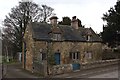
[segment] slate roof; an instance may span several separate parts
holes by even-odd
[[[90,35],[91,37],[89,41],[102,41],[102,39],[91,29],[93,28],[85,28],[84,32],[85,31],[86,32],[87,30],[87,34],[84,35],[87,35],[88,33],[88,36],[90,31]]]
[[[61,30],[62,36],[62,40],[67,41],[82,41],[80,42],[85,41],[87,41],[85,37],[86,34],[87,36],[86,31],[90,30],[92,34],[91,37],[90,41],[101,42],[102,41],[100,37],[99,39],[99,36],[96,34],[95,33],[91,28],[83,28],[81,27],[77,30],[76,30],[70,26],[66,25],[59,25],[57,26],[60,30],[57,31],[60,31]],[[48,33],[52,32],[52,28],[53,29],[51,24],[41,23],[35,22],[33,22],[31,23],[32,35],[33,33],[32,37],[37,40],[48,40],[46,41],[52,40],[52,36]]]

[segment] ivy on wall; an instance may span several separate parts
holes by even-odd
[[[55,65],[55,58],[53,53],[52,44],[50,42],[48,45],[48,50],[47,59],[48,65],[51,65],[49,66]]]
[[[55,58],[53,53],[50,53],[48,56],[48,64],[51,65],[55,65]]]

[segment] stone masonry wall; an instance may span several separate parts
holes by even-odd
[[[102,44],[100,43],[95,42],[93,43],[77,42],[73,43],[74,42],[53,42],[52,45],[53,53],[58,52],[62,53],[61,54],[61,60],[60,65],[55,65],[50,69],[50,71],[51,69],[50,74],[56,75],[54,74],[60,74],[69,72],[73,71],[73,67],[72,64],[77,62],[78,63],[81,65],[82,64],[86,63],[90,63],[96,61],[102,60],[101,56],[102,54]],[[69,58],[69,52],[70,52],[73,51],[79,51],[80,53],[80,58],[79,60],[73,61]],[[92,55],[92,59],[87,59],[82,57],[82,54],[83,56],[85,51],[91,51]],[[80,69],[82,68],[81,66]]]
[[[30,29],[30,27],[27,27],[25,32],[24,39],[24,40],[26,44],[26,61],[25,68],[30,71],[32,71],[33,57],[34,50],[33,52],[34,46],[34,41],[32,37],[32,33]],[[24,45],[23,47],[23,57],[22,55],[23,59],[23,66],[24,64],[24,56],[25,58],[24,53],[25,55],[24,50]]]
[[[72,72],[72,64],[64,64],[60,65],[56,65],[51,68],[51,73],[49,73],[53,75],[66,73]]]
[[[110,65],[108,66],[113,65],[117,65],[119,60],[120,59],[114,59],[110,60],[101,60],[88,63],[83,63],[79,65],[81,65],[80,70],[90,69],[100,67],[106,66]],[[53,75],[62,74],[71,72],[75,71],[72,69],[72,64],[64,64],[60,65],[55,65],[52,67],[51,68],[51,73],[49,74]]]
[[[47,42],[45,41],[35,41],[35,42],[34,46],[35,44],[34,49],[34,57],[33,55],[34,59],[35,59],[39,61],[40,62],[42,62],[40,58],[41,51],[43,53],[47,53]]]
[[[100,67],[111,65],[117,65],[119,60],[120,59],[113,59],[109,60],[102,60],[96,61],[89,63],[85,63],[81,64],[81,70],[88,69],[90,69]]]
[[[93,43],[79,42],[54,42],[52,43],[53,47],[53,53],[58,52],[58,50],[61,54],[61,62],[59,63],[64,64],[74,63],[73,62],[72,60],[70,60],[69,54],[72,50],[72,52],[76,52],[79,51],[80,52],[80,56],[79,60],[76,60],[76,62],[81,63],[87,62],[91,62],[97,60],[101,60],[102,58],[102,44],[100,43],[95,42]],[[86,54],[85,53],[85,51],[90,51],[92,54],[92,58],[90,59],[85,59],[82,55]]]

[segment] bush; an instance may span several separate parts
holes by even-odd
[[[117,59],[118,58],[118,54],[112,51],[108,50],[104,50],[102,54],[102,60],[106,60],[113,59]]]

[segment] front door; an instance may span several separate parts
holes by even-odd
[[[55,61],[56,65],[59,65],[60,63],[60,53],[55,53]]]

